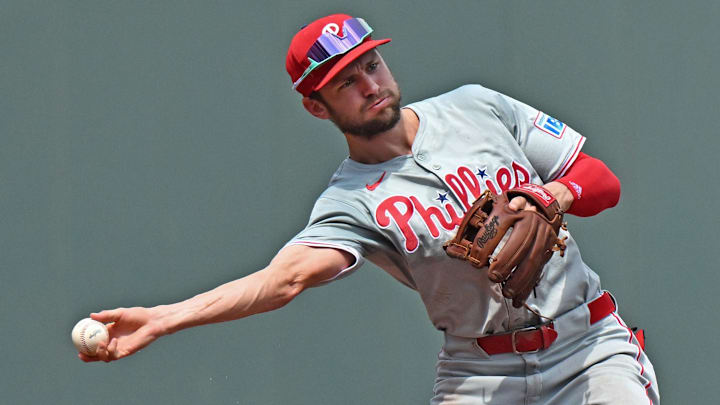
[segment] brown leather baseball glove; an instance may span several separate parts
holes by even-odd
[[[548,262],[555,251],[559,251],[564,256],[565,238],[558,239],[559,230],[563,225],[563,213],[553,195],[542,187],[534,184],[525,184],[496,195],[488,190],[481,195],[465,215],[454,238],[444,244],[445,252],[451,257],[467,261],[476,267],[481,268],[489,265],[488,276],[491,281],[502,284],[503,296],[512,300],[514,308],[522,307],[530,294],[541,278],[544,265]],[[521,210],[517,211],[508,208],[509,201],[518,196],[525,197],[538,211]],[[510,235],[495,257],[491,256],[508,231]]]

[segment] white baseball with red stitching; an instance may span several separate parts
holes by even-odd
[[[98,344],[101,342],[107,343],[109,339],[109,335],[106,326],[102,323],[89,318],[85,318],[78,322],[73,329],[71,335],[73,343],[79,352],[83,353],[90,356],[95,356],[96,354]]]

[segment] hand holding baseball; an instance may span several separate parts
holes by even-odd
[[[102,323],[89,318],[85,318],[78,322],[73,329],[71,333],[71,338],[79,353],[83,353],[87,356],[94,357],[97,351],[97,348],[100,343],[107,344],[109,338],[108,331],[105,325]]]
[[[80,352],[78,357],[85,362],[102,361],[108,362],[122,358],[132,354],[143,348],[164,334],[161,329],[152,319],[150,309],[141,307],[121,308],[91,314],[92,320],[107,324],[108,340],[97,344],[95,356]]]

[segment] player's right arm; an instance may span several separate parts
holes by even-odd
[[[110,336],[108,344],[99,346],[97,358],[78,354],[83,361],[112,361],[131,355],[161,337],[190,327],[233,320],[281,308],[306,289],[333,278],[354,263],[355,259],[350,253],[331,248],[318,248],[301,245],[291,245],[282,249],[266,268],[242,278],[230,282],[181,302],[149,308],[140,307],[109,310],[91,314],[92,318],[104,323],[112,323],[108,328]]]

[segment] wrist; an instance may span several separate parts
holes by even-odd
[[[549,191],[557,200],[559,205],[563,212],[567,212],[570,208],[575,199],[573,194],[569,188],[565,184],[555,181],[543,185],[543,187]]]
[[[179,324],[177,321],[176,311],[172,309],[173,305],[159,305],[149,309],[151,320],[156,326],[157,333],[163,336],[172,334],[180,330]]]

